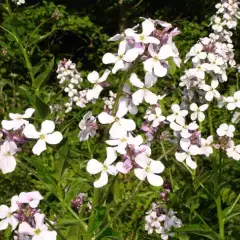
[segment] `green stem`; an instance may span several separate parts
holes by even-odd
[[[224,215],[222,209],[221,196],[219,193],[216,200],[217,214],[219,226],[219,233],[221,240],[225,240],[224,227]],[[221,182],[222,168],[222,152],[220,149],[219,156],[219,164],[218,169],[215,165],[217,164],[214,164],[214,169],[216,176],[215,183],[216,181],[215,187],[215,191],[217,186],[218,187]],[[216,162],[215,160],[214,162]]]
[[[142,183],[142,182],[141,180],[135,189],[132,194],[119,210],[113,217],[101,230],[101,231],[96,234],[92,239],[93,240],[94,240],[101,236],[101,235],[114,221],[125,209],[137,193]]]
[[[35,80],[32,70],[32,66],[27,53],[25,48],[23,46],[20,40],[17,36],[17,35],[13,33],[7,29],[2,26],[0,26],[1,30],[2,29],[8,33],[14,38],[16,42],[19,46],[22,54],[25,61],[25,64],[33,84],[35,81]]]
[[[212,109],[210,105],[208,108],[208,120],[210,132],[211,135],[214,136],[213,126],[212,121],[212,114],[211,113]]]

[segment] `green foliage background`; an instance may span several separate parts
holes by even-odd
[[[69,58],[75,63],[84,78],[89,71],[102,69],[101,58],[106,51],[116,51],[116,44],[107,42],[109,37],[137,23],[140,17],[147,17],[156,18],[170,22],[181,30],[181,34],[175,39],[182,58],[199,38],[207,35],[211,15],[215,12],[214,4],[219,1],[211,0],[167,0],[163,1],[145,0],[83,0],[79,1],[71,0],[42,1],[38,0],[34,1],[26,0],[27,4],[22,7],[13,8],[15,17],[9,17],[6,10],[1,6],[0,25],[14,32],[24,45],[32,65],[34,78],[39,81],[33,82],[29,75],[22,51],[12,35],[0,30],[0,119],[6,118],[8,112],[21,112],[29,106],[36,107],[35,124],[39,124],[44,118],[60,118],[58,127],[64,134],[65,138],[61,145],[48,150],[39,157],[29,155],[30,149],[24,150],[26,157],[20,159],[25,165],[18,164],[14,173],[6,175],[0,174],[0,204],[7,203],[12,196],[21,192],[37,189],[46,196],[42,207],[54,221],[55,213],[60,217],[59,227],[64,226],[69,240],[75,240],[76,233],[79,229],[79,222],[71,224],[65,220],[70,218],[67,207],[78,192],[87,192],[91,197],[93,189],[91,185],[94,179],[85,171],[85,163],[89,158],[87,143],[80,144],[77,138],[78,131],[77,126],[83,115],[90,109],[96,112],[103,106],[98,103],[93,110],[91,105],[85,109],[78,109],[65,116],[64,109],[54,114],[49,115],[49,109],[48,105],[61,104],[67,99],[59,87],[55,72],[59,60]],[[214,208],[205,192],[199,188],[199,182],[211,181],[210,169],[207,162],[204,170],[195,180],[193,186],[188,183],[193,181],[181,166],[172,164],[174,156],[170,154],[169,161],[164,164],[172,171],[166,174],[167,177],[174,176],[174,194],[171,198],[170,207],[177,211],[183,221],[200,224],[196,213],[196,209],[205,216],[208,223],[217,222],[215,213],[211,214]],[[121,239],[160,239],[154,236],[149,237],[143,230],[142,214],[150,208],[152,202],[159,199],[159,190],[147,185],[141,186],[141,192],[129,205],[126,211],[115,221],[116,232],[121,232]],[[92,225],[93,230],[108,220],[110,214],[127,199],[135,187],[131,182],[132,176],[128,178],[118,179],[110,184],[113,190],[109,197],[110,210],[100,205],[94,217],[96,221]],[[238,181],[240,169],[237,162],[225,169],[233,177],[228,180],[226,175],[226,182],[221,191],[225,207],[231,206],[240,188]],[[163,83],[164,91],[173,92],[177,89],[179,79],[184,69],[178,71]],[[105,153],[103,140],[99,135],[93,147],[92,152],[96,158],[103,158]],[[231,222],[227,230],[231,239],[239,240],[239,228],[235,222]],[[239,59],[239,49],[240,45],[238,32],[234,37],[235,52],[237,60]],[[199,236],[186,235],[180,232],[177,239],[205,239]],[[216,120],[214,124],[218,125],[221,112],[213,112]],[[155,155],[159,157],[162,153],[156,145]],[[173,96],[177,102],[180,93],[176,91]],[[84,210],[81,217],[89,217]],[[165,106],[169,106],[169,102],[165,102]],[[173,146],[165,146],[168,150]],[[68,223],[72,228],[67,228]],[[114,81],[118,82],[117,76]]]

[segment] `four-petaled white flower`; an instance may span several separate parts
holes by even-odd
[[[158,125],[166,119],[166,117],[162,115],[162,113],[161,108],[157,107],[155,109],[155,113],[151,113],[148,117],[148,121],[152,121],[152,127],[155,127],[160,126]]]
[[[0,147],[0,168],[4,174],[14,171],[14,170],[16,166],[16,160],[14,156],[13,156],[18,150],[18,148],[14,141],[5,141]]]
[[[88,164],[87,165],[87,170],[89,173],[94,175],[100,173],[100,178],[94,182],[94,187],[96,188],[100,188],[107,184],[108,182],[108,174],[112,175],[116,175],[117,174],[116,167],[111,164],[117,159],[117,154],[116,152],[113,148],[109,147],[108,147],[106,148],[107,152],[107,157],[104,161],[103,163],[99,162],[98,160],[94,159],[89,160]]]
[[[173,113],[174,114],[172,114],[168,116],[167,115],[167,120],[170,122],[172,122],[176,120],[177,121],[183,121],[185,116],[189,113],[188,112],[187,110],[181,110],[179,105],[177,104],[173,104],[171,107],[171,109]]]
[[[116,114],[116,116],[113,116],[105,112],[103,112],[98,115],[98,119],[100,123],[105,124],[111,124],[112,122],[112,125],[109,131],[111,138],[120,138],[126,136],[129,131],[131,131],[135,130],[136,126],[135,122],[131,119],[127,119],[123,118],[123,114],[126,112],[124,112],[120,109],[119,109]]]
[[[197,44],[195,44],[191,49],[189,53],[187,54],[186,59],[187,60],[191,57],[193,57],[192,62],[196,64],[197,64],[201,61],[200,60],[206,59],[207,55],[207,53],[203,51],[203,45],[199,43]]]
[[[142,33],[140,34],[133,34],[134,39],[136,43],[150,44],[149,43],[159,44],[160,42],[157,38],[150,36],[151,34],[155,29],[154,23],[151,20],[147,19],[146,20],[142,22]]]
[[[234,96],[231,96],[226,98],[226,102],[228,103],[227,105],[227,109],[230,110],[234,110],[236,108],[240,108],[240,91],[238,91],[234,93]]]
[[[191,141],[188,139],[183,139],[183,137],[180,141],[180,145],[183,151],[184,152],[176,152],[175,155],[176,159],[180,162],[183,162],[185,160],[187,165],[192,169],[196,169],[197,165],[192,159],[191,156],[197,155],[201,153],[201,151],[198,146],[194,145],[191,145]]]
[[[152,104],[157,104],[158,98],[156,94],[152,93],[149,89],[150,88],[156,83],[157,79],[157,77],[150,73],[146,73],[145,76],[145,84],[142,82],[140,80],[136,74],[134,73],[132,73],[130,78],[130,82],[136,87],[141,88],[134,93],[133,92],[132,99],[134,104],[137,105],[141,104],[143,100],[144,99],[147,103]]]
[[[190,108],[193,113],[191,115],[191,120],[193,120],[193,121],[197,119],[198,119],[199,123],[200,122],[204,121],[205,117],[204,113],[203,112],[207,110],[205,109],[207,109],[209,105],[207,104],[201,105],[199,108],[198,105],[196,103],[192,103],[190,106]]]
[[[133,146],[135,149],[135,147],[139,147],[143,142],[143,138],[139,135],[135,137],[131,136],[127,136],[119,138],[107,140],[106,143],[114,148],[118,153],[122,154],[126,154],[126,147],[129,145]]]
[[[213,153],[213,147],[212,149],[213,140],[213,136],[209,136],[207,139],[201,138],[201,154],[203,154],[208,157],[209,155]]]
[[[232,140],[228,142],[228,149],[227,147],[226,152],[227,156],[233,158],[233,159],[238,161],[239,159],[240,161],[240,145],[236,145],[235,147],[234,140],[233,142]]]
[[[235,127],[233,125],[229,125],[225,123],[224,123],[222,124],[221,124],[217,130],[217,132],[218,136],[223,137],[221,136],[226,136],[230,138],[232,138],[234,135]]]
[[[174,53],[172,48],[171,45],[166,44],[161,47],[158,53],[155,52],[153,48],[152,44],[150,44],[148,49],[151,56],[151,57],[144,61],[144,68],[146,72],[154,73],[156,76],[160,77],[164,77],[167,73],[167,67],[166,67],[160,62],[167,59],[171,57],[175,57],[178,56]]]
[[[16,130],[20,128],[24,125],[28,125],[26,124],[30,123],[26,120],[24,119],[27,119],[31,117],[35,111],[36,110],[32,108],[28,108],[25,112],[24,114],[10,113],[9,116],[12,120],[3,120],[2,123],[2,127],[7,130]]]
[[[54,133],[55,126],[54,122],[49,120],[45,120],[41,125],[41,129],[40,132],[37,132],[35,126],[31,124],[29,124],[24,128],[23,132],[26,138],[33,139],[39,139],[35,145],[34,146],[32,150],[34,154],[39,155],[45,150],[46,150],[46,143],[51,144],[58,144],[63,138],[62,134],[58,131],[55,131]]]
[[[99,73],[96,71],[94,71],[88,74],[87,78],[89,82],[90,82],[95,85],[94,86],[93,89],[89,89],[86,96],[88,101],[89,101],[93,99],[98,99],[100,94],[103,89],[103,87],[101,85],[102,82],[106,81],[107,78],[110,73],[110,70],[106,69],[102,76],[103,77],[99,77]]]
[[[139,166],[139,168],[135,168],[134,171],[136,177],[142,181],[146,178],[151,185],[156,186],[160,186],[163,184],[163,180],[161,176],[160,176],[156,174],[162,173],[164,169],[164,165],[159,161],[154,160],[150,158],[145,154],[147,153],[141,153],[136,156],[135,161]]]
[[[24,192],[20,193],[19,198],[19,202],[23,203],[27,203],[32,208],[36,208],[38,205],[40,201],[41,200],[43,199],[42,195],[37,191],[32,191],[34,192]]]
[[[7,229],[8,225],[10,224],[12,228],[12,231],[16,229],[17,226],[19,221],[18,220],[14,215],[14,211],[15,213],[18,209],[18,205],[16,203],[17,196],[13,196],[11,200],[11,205],[10,209],[9,207],[5,205],[1,205],[0,208],[0,219],[2,219],[0,223],[0,231],[3,230]]]
[[[128,63],[130,63],[134,61],[138,56],[138,52],[137,48],[133,48],[128,50],[128,44],[126,40],[122,40],[119,45],[118,53],[119,54],[115,55],[111,53],[107,53],[104,55],[102,60],[104,64],[111,64],[111,63],[115,64],[112,70],[112,73],[115,74],[118,70],[126,68],[125,67],[125,62]]]
[[[219,98],[221,97],[220,93],[215,89],[218,87],[219,83],[217,80],[212,80],[211,85],[212,86],[210,86],[206,84],[202,85],[201,88],[202,89],[206,92],[205,97],[206,100],[208,101],[212,101],[214,97],[218,99]]]
[[[189,124],[189,125],[185,123],[185,119],[181,120],[183,119],[177,119],[176,122],[171,122],[170,124],[170,128],[177,132],[180,132],[181,137],[184,138],[189,138],[192,134],[188,131],[193,131],[197,129],[198,127],[198,126],[195,121]]]
[[[35,228],[29,225],[30,224],[26,222],[22,222],[19,226],[18,232],[21,234],[26,234],[32,236],[32,240],[56,240],[57,236],[57,235],[56,231],[49,231],[47,225],[44,224],[44,220],[45,214],[35,213],[34,217],[36,225],[36,227]]]

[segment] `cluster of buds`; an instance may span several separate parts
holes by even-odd
[[[165,202],[169,201],[169,197],[168,199],[170,192],[171,194],[172,188],[171,183],[168,181],[164,181],[163,187],[164,191],[160,193],[160,196],[164,202]]]
[[[174,215],[177,214],[171,208],[168,212],[167,209],[160,205],[153,203],[152,205],[152,209],[145,214],[147,214],[145,218],[145,230],[148,231],[148,234],[152,234],[154,232],[161,235],[160,236],[162,240],[166,240],[175,235],[171,232],[172,228],[180,228],[182,225],[182,221]]]
[[[23,192],[18,195],[11,197],[11,206],[9,207],[5,205],[0,205],[0,220],[1,218],[0,226],[0,230],[5,230],[9,225],[12,227],[12,231],[14,231],[14,240],[29,239],[56,240],[58,234],[54,231],[50,231],[45,223],[44,224],[45,215],[41,213],[41,211],[38,207],[39,203],[43,198],[37,190],[33,192]]]
[[[21,151],[20,145],[21,146],[29,142],[28,140],[31,139],[38,140],[34,146],[32,150],[33,154],[39,155],[46,150],[46,143],[51,144],[57,144],[61,141],[63,137],[61,133],[57,131],[54,131],[55,126],[54,121],[46,120],[42,123],[40,132],[37,131],[34,125],[29,123],[27,119],[31,118],[36,109],[28,108],[24,114],[12,113],[8,114],[11,120],[3,120],[1,123],[3,128],[1,131],[2,138],[5,134],[5,138],[0,144],[0,168],[4,175],[5,174],[14,171],[16,166],[16,160],[14,155]]]
[[[57,71],[57,77],[60,81],[59,82],[64,91],[68,94],[69,100],[65,105],[66,108],[67,106],[66,112],[70,112],[72,109],[73,102],[76,102],[76,105],[80,106],[84,106],[87,102],[85,93],[80,91],[81,87],[80,86],[81,81],[82,83],[82,79],[80,74],[76,68],[76,64],[74,62],[73,64],[71,60],[64,59],[64,60],[59,62]]]

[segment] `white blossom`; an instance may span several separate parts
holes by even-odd
[[[228,136],[226,137],[232,138],[234,134],[235,128],[233,125],[229,125],[225,123],[224,123],[222,124],[221,124],[217,130],[217,132],[218,136],[222,137],[224,136]]]
[[[96,188],[100,188],[107,184],[108,182],[108,174],[112,175],[116,175],[117,174],[116,167],[111,164],[117,159],[117,155],[115,150],[113,148],[109,147],[106,148],[107,152],[107,157],[104,161],[103,163],[99,162],[98,160],[94,159],[89,160],[88,164],[87,165],[87,170],[89,173],[94,175],[100,173],[100,178],[94,182],[94,187]]]
[[[204,121],[205,118],[204,111],[206,111],[206,109],[207,109],[209,105],[207,104],[201,105],[199,108],[198,105],[196,103],[192,103],[190,106],[190,108],[193,113],[191,115],[191,120],[193,120],[193,121],[197,119],[198,119],[199,123],[200,122]]]
[[[37,132],[35,126],[31,124],[29,124],[25,127],[23,132],[25,136],[26,137],[30,139],[38,139],[37,143],[34,146],[32,150],[34,154],[39,155],[45,150],[46,150],[46,143],[51,144],[58,144],[63,138],[62,134],[58,131],[55,131],[54,133],[55,126],[54,122],[49,120],[45,120],[41,125],[41,129],[40,132]]]

